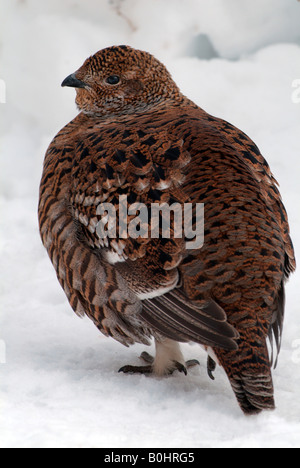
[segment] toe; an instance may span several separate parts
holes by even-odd
[[[118,372],[120,373],[120,372],[132,374],[150,374],[153,372],[153,368],[152,365],[144,366],[138,366],[126,365],[121,368],[120,368]]]
[[[194,359],[186,361],[186,363],[185,364],[188,369],[195,366],[199,365],[200,367],[200,362],[198,360]]]
[[[154,357],[150,355],[150,354],[145,351],[141,353],[140,359],[141,359],[150,364],[153,364],[154,362]]]

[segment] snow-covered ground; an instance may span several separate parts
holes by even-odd
[[[245,419],[238,406],[223,371],[218,369],[214,383],[206,376],[206,356],[198,346],[184,345],[186,358],[199,358],[202,367],[191,370],[188,376],[177,374],[163,380],[119,374],[117,370],[124,364],[138,362],[137,357],[145,347],[137,345],[128,349],[102,336],[88,319],[81,320],[71,311],[39,238],[36,214],[39,182],[45,149],[55,133],[76,114],[73,90],[60,88],[61,80],[78,68],[86,57],[106,46],[123,43],[152,52],[167,65],[183,92],[212,114],[225,118],[244,130],[257,142],[280,183],[282,195],[288,211],[296,252],[300,250],[300,157],[300,3],[293,0],[117,0],[1,0],[0,77],[6,83],[6,94],[0,80],[1,137],[0,204],[1,300],[0,325],[0,446],[5,448],[30,447],[300,447],[300,291],[299,272],[292,277],[287,287],[287,308],[282,350],[274,377],[277,411]]]

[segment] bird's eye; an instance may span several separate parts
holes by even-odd
[[[110,75],[112,76],[109,76],[106,80],[107,83],[111,85],[113,85],[118,84],[120,80],[119,76],[115,75]]]

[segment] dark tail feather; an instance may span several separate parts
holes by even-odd
[[[244,372],[238,375],[229,378],[239,404],[244,413],[250,415],[259,413],[264,410],[273,410],[275,407],[273,392],[273,386],[271,374],[272,373],[259,375]]]
[[[215,352],[228,377],[239,404],[244,413],[249,415],[259,413],[264,410],[270,410],[275,408],[274,396],[274,392],[269,355],[266,341],[265,339],[249,342],[249,338],[241,334],[241,339],[237,341],[240,349],[231,351],[221,350],[215,349]],[[257,330],[254,336],[257,336]]]

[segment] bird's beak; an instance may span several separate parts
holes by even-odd
[[[64,87],[68,86],[66,87],[82,88],[86,88],[86,84],[82,81],[76,78],[75,73],[74,73],[70,75],[62,82],[61,86]]]

